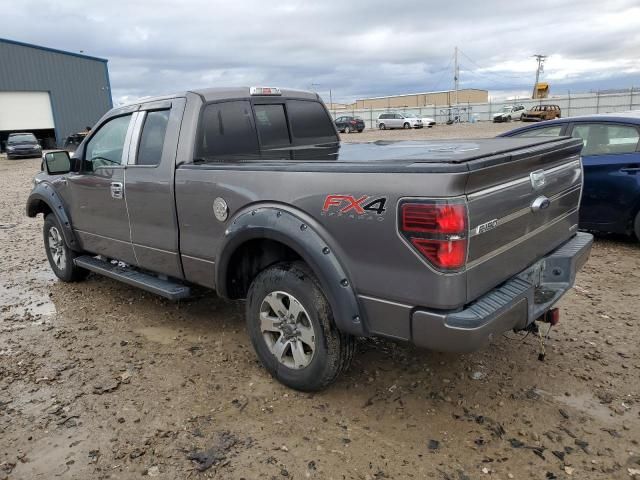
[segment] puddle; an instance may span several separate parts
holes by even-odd
[[[604,423],[615,423],[613,412],[605,405],[600,402],[599,399],[590,393],[571,394],[571,396],[559,395],[553,395],[543,390],[535,389],[537,393],[549,399],[553,399],[555,402],[574,409],[580,412]]]
[[[38,323],[44,323],[42,319],[56,314],[56,308],[49,296],[49,287],[54,281],[54,274],[49,270],[40,270],[12,275],[10,279],[0,284],[0,303],[1,307],[0,316],[4,319],[14,318],[12,319],[28,318]]]
[[[169,345],[177,341],[186,341],[197,342],[203,340],[198,335],[181,332],[174,328],[163,326],[151,326],[133,330],[137,333],[143,336],[148,340],[165,345]]]

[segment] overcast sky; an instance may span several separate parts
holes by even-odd
[[[266,85],[313,89],[328,99],[328,89],[332,89],[334,101],[347,101],[363,97],[449,89],[453,87],[453,46],[460,47],[460,87],[488,89],[494,98],[513,94],[528,95],[535,78],[535,52],[548,55],[542,80],[550,82],[552,93],[640,86],[640,0],[608,0],[462,1],[379,0],[351,1],[318,0],[136,1],[76,1],[0,0],[1,37],[108,58],[113,96],[116,104],[143,96],[209,86]]]

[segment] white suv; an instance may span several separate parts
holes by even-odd
[[[423,128],[423,123],[421,119],[412,114],[402,113],[383,113],[378,117],[377,122],[378,128],[383,130],[397,128],[403,128],[407,129],[412,128]]]

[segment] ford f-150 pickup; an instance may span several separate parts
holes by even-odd
[[[576,231],[582,186],[581,139],[562,138],[505,138],[470,140],[379,142],[342,145],[326,107],[315,93],[264,87],[206,89],[149,99],[111,110],[100,120],[70,158],[66,150],[45,153],[42,172],[37,175],[25,209],[30,217],[43,213],[45,249],[53,272],[63,281],[79,281],[92,271],[176,300],[189,296],[193,284],[215,289],[222,298],[246,299],[247,330],[260,361],[273,376],[292,388],[311,391],[325,388],[351,363],[357,336],[385,336],[439,351],[471,351],[506,331],[526,329],[547,318],[561,296],[573,285],[576,274],[589,257],[592,235]]]

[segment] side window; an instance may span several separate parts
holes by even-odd
[[[289,115],[293,137],[299,139],[306,139],[310,138],[319,139],[327,139],[331,136],[331,140],[337,141],[335,130],[325,109],[321,103],[314,101],[290,100],[287,104],[287,110]],[[349,121],[353,117],[345,117],[345,121]]]
[[[622,154],[636,152],[640,138],[638,131],[635,127],[622,125],[590,124],[584,124],[573,127],[572,136],[583,140],[583,146],[582,155],[586,156],[591,155]]]
[[[205,107],[202,115],[196,157],[205,160],[216,160],[222,156],[237,155],[250,155],[259,153],[257,137],[252,121],[251,104],[247,101],[233,101],[210,104]]]
[[[254,106],[255,111],[257,128],[260,135],[261,144],[264,146],[277,146],[290,144],[290,139],[284,109],[284,105],[280,104],[265,104]]]
[[[161,160],[164,142],[169,116],[170,110],[159,110],[157,111],[148,111],[145,118],[140,139],[136,160],[136,165],[158,165]]]
[[[111,167],[115,165],[121,165],[123,160],[123,150],[127,132],[132,115],[126,115],[114,118],[102,125],[89,141],[85,150],[85,156],[83,166],[83,171],[91,172],[100,167]]]
[[[562,125],[553,125],[555,126],[542,127],[524,131],[511,136],[515,137],[550,137],[559,136],[562,129]]]

